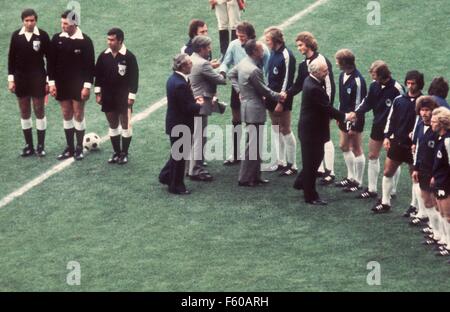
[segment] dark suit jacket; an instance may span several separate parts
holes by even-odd
[[[197,104],[190,87],[186,80],[178,73],[174,72],[169,78],[166,85],[167,100],[168,104],[166,116],[166,134],[170,135],[173,127],[177,125],[187,125],[193,132],[194,116],[199,113],[201,106]]]
[[[324,143],[330,140],[330,117],[342,122],[345,122],[345,114],[334,108],[330,103],[330,101],[325,89],[321,86],[323,85],[309,75],[304,81],[302,97],[302,101],[298,129],[298,133],[300,140],[304,142]]]

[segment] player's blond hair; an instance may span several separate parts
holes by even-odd
[[[432,116],[435,116],[438,120],[439,123],[441,127],[447,130],[449,130],[450,128],[450,110],[444,107],[440,107],[433,110]]]

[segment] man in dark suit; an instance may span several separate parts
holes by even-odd
[[[186,189],[184,182],[185,162],[189,157],[191,140],[194,126],[194,116],[199,113],[203,103],[201,99],[196,100],[193,95],[190,85],[188,76],[192,68],[192,62],[189,56],[185,53],[176,55],[173,61],[173,69],[174,73],[168,79],[166,86],[168,107],[166,117],[166,132],[169,136],[171,147],[171,152],[169,160],[161,171],[159,177],[160,183],[168,185],[170,193],[181,195],[187,195],[191,193]]]
[[[310,63],[308,67],[310,74],[304,81],[300,117],[298,127],[298,133],[301,144],[303,170],[299,174],[294,184],[294,188],[299,189],[303,189],[305,202],[314,205],[327,205],[327,201],[321,200],[316,190],[315,182],[317,170],[322,162],[324,154],[324,143],[330,140],[330,130],[329,123],[330,117],[342,122],[350,118],[350,114],[345,114],[336,109],[331,105],[330,100],[325,89],[324,81],[328,74],[328,67],[326,61],[321,58],[317,58]]]

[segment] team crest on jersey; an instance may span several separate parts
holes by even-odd
[[[37,53],[39,51],[41,46],[41,42],[39,40],[35,40],[34,42],[33,40],[33,51],[34,49]]]
[[[445,197],[446,195],[446,194],[445,190],[438,190],[438,197]]]
[[[391,99],[387,99],[385,103],[387,107],[391,107],[392,105],[392,100]]]
[[[429,148],[434,149],[435,145],[435,141],[431,140],[429,141],[428,142],[428,146]]]
[[[75,49],[74,52],[76,54],[81,54],[81,49]]]
[[[438,151],[437,153],[437,157],[438,159],[442,159],[442,155],[441,151]]]
[[[119,75],[124,76],[126,73],[127,66],[126,65],[118,64],[118,71]]]
[[[274,67],[273,72],[274,75],[278,75],[279,72],[277,67]]]
[[[347,92],[350,96],[351,92],[351,88],[349,88],[351,87],[347,88]]]

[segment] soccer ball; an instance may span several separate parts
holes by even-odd
[[[100,138],[96,133],[90,132],[92,133],[89,133],[84,136],[83,145],[83,146],[86,150],[91,151],[98,150],[99,148],[100,142]]]

